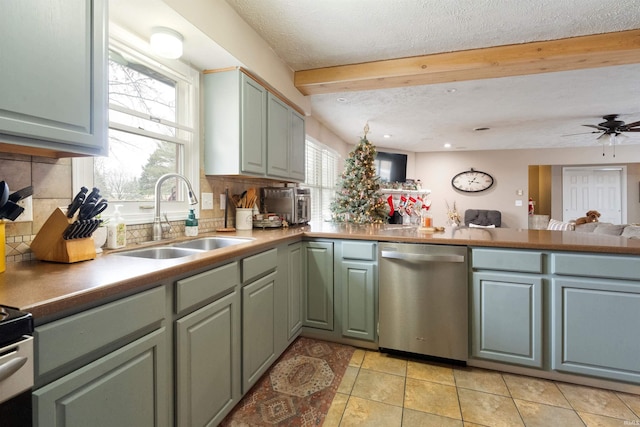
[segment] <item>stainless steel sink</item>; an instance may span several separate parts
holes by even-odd
[[[158,247],[153,247],[126,251],[114,253],[115,255],[153,259],[174,259],[188,256],[203,252],[203,250],[185,248],[169,246],[162,246]]]
[[[196,249],[206,251],[217,249],[249,242],[255,239],[250,238],[224,237],[205,237],[197,239],[174,244],[173,247],[178,248]]]

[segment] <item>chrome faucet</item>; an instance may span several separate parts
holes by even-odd
[[[162,183],[169,178],[179,178],[184,181],[188,189],[189,204],[194,205],[198,203],[197,198],[188,179],[183,175],[176,173],[168,173],[161,176],[157,181],[155,185],[155,210],[153,228],[153,240],[158,241],[162,239],[162,229],[160,208],[161,200],[160,192]]]

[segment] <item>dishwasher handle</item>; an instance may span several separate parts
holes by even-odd
[[[425,254],[401,252],[388,250],[381,250],[381,258],[387,258],[408,261],[445,262],[462,263],[466,261],[464,255],[446,254],[441,255],[433,254]]]

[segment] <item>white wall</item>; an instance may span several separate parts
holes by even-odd
[[[290,101],[309,114],[311,110],[309,98],[301,94],[293,85],[294,73],[274,52],[264,40],[223,0],[162,0],[168,5],[220,46],[245,65],[245,67],[263,79],[280,92]]]
[[[435,225],[446,225],[446,201],[451,206],[454,201],[460,214],[464,215],[465,209],[492,209],[502,211],[503,226],[511,228],[527,228],[528,177],[528,165],[578,165],[615,164],[640,162],[640,149],[636,146],[617,146],[615,159],[608,149],[602,157],[602,149],[598,147],[578,149],[512,150],[416,153],[416,170],[415,177],[423,182],[423,186],[431,190],[432,209]],[[457,173],[472,168],[490,173],[494,177],[495,183],[491,189],[480,193],[464,193],[454,190],[451,185],[451,178]],[[638,167],[631,167],[628,176],[628,222],[640,222],[640,203],[638,191]],[[555,181],[555,173],[558,168],[554,168],[554,188],[552,196],[553,214],[557,211],[558,197]],[[515,200],[522,200],[522,207],[515,207]],[[516,191],[521,189],[524,195],[518,196]]]

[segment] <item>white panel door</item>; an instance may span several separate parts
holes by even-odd
[[[601,213],[600,222],[607,222],[621,225],[626,219],[623,213],[622,196],[624,189],[623,175],[624,169],[620,167],[599,168],[595,167],[563,168],[563,221],[570,221],[583,216],[590,210],[596,210]]]

